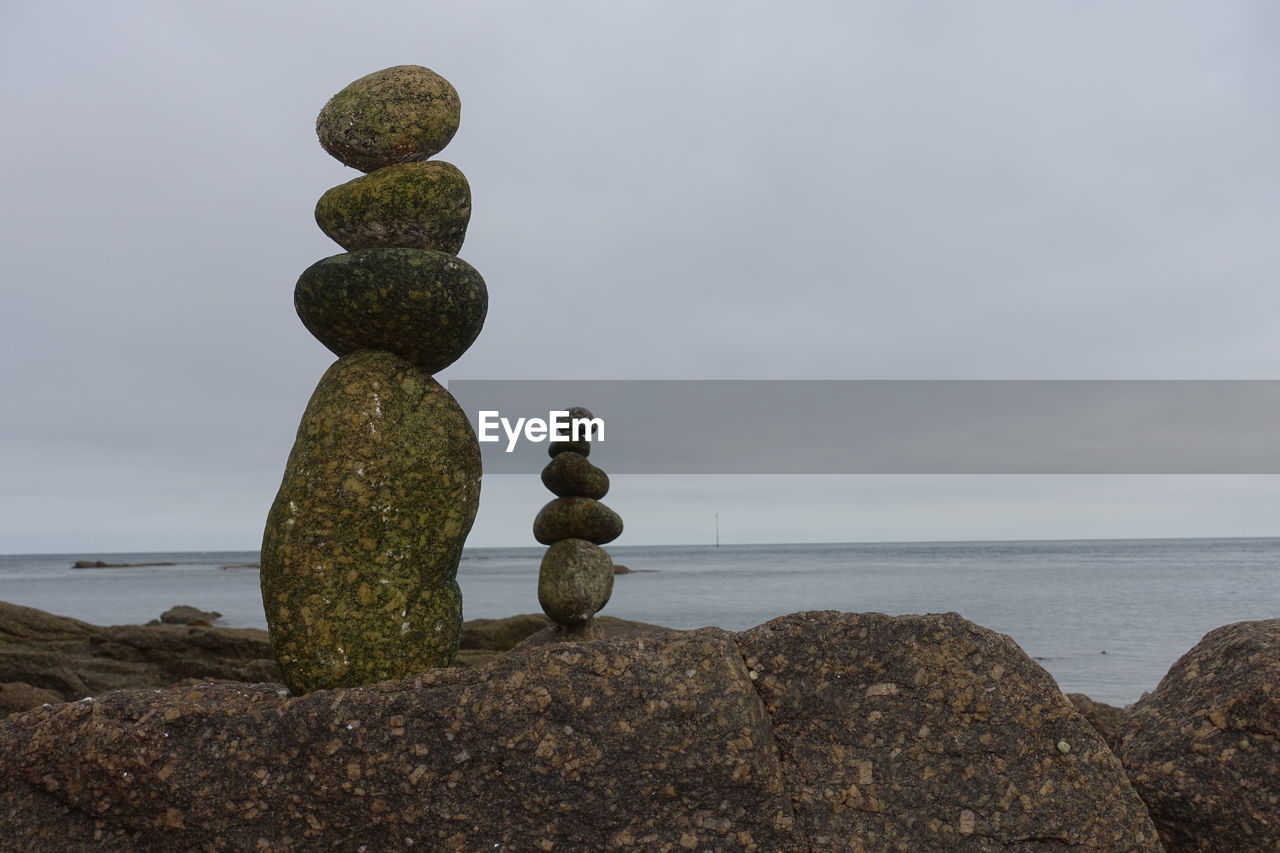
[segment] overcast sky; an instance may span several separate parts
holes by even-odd
[[[256,548],[305,402],[333,356],[307,333],[292,311],[292,285],[310,263],[341,250],[314,226],[312,207],[325,189],[357,176],[318,147],[313,120],[326,99],[353,79],[392,64],[424,64],[450,79],[463,97],[461,130],[441,156],[465,171],[475,208],[462,256],[487,278],[490,315],[478,342],[440,379],[1280,378],[1280,167],[1280,8],[1269,2],[818,2],[792,5],[740,2],[417,2],[9,3],[0,8],[0,72],[3,76],[0,357],[0,553]],[[826,541],[1280,534],[1278,477],[617,477],[608,501],[628,522],[622,545],[708,541],[717,510],[726,541]],[[487,477],[471,545],[531,545],[530,520],[549,496],[535,477]]]

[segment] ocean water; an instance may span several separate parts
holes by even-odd
[[[605,614],[680,628],[714,625],[737,631],[793,611],[819,609],[896,614],[954,611],[979,624],[1007,634],[1047,669],[1066,692],[1083,692],[1101,701],[1124,706],[1154,687],[1172,663],[1208,631],[1229,622],[1280,617],[1280,538],[997,542],[627,547],[609,548],[616,562],[640,571],[618,577]],[[265,627],[256,569],[234,566],[257,562],[257,552],[0,556],[0,599],[102,624],[145,623],[177,603],[222,612],[225,626]],[[458,570],[466,619],[539,611],[535,589],[542,548],[468,549]],[[114,562],[174,562],[175,566],[75,570],[70,565],[81,558]]]

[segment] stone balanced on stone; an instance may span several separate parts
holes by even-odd
[[[538,589],[539,601],[544,611],[555,623],[548,640],[579,640],[601,638],[603,634],[594,616],[609,600],[613,588],[614,571],[611,558],[601,546],[616,539],[623,530],[622,519],[600,501],[609,490],[609,479],[606,473],[588,460],[590,439],[581,435],[578,440],[554,441],[548,446],[552,459],[541,474],[542,481],[557,497],[541,509],[534,521],[533,531],[537,541],[549,547],[541,562]],[[594,416],[583,407],[568,408],[570,419],[590,419]]]
[[[458,168],[430,158],[447,145],[459,125],[460,99],[447,80],[421,66],[397,66],[352,82],[325,105],[316,123],[321,145],[341,162],[368,173],[323,194],[316,208],[316,223],[347,252],[321,260],[302,273],[293,300],[305,328],[340,358],[324,375],[309,402],[266,525],[261,556],[261,585],[272,647],[287,685],[296,693],[404,677],[451,662],[459,642],[462,602],[455,571],[478,508],[481,468],[478,442],[462,408],[432,376],[459,358],[479,334],[487,311],[487,289],[478,271],[457,257],[470,216],[470,189]]]

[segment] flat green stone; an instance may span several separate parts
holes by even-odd
[[[457,650],[461,623],[461,595],[455,579],[461,551],[478,509],[481,465],[477,440],[464,412],[446,390],[423,371],[386,352],[362,351],[341,358],[324,374],[306,409],[264,532],[261,561],[262,592],[272,646],[287,685],[296,693],[401,678],[449,663]]]
[[[462,172],[448,162],[433,160],[388,166],[328,190],[320,199],[315,210],[315,221],[327,235],[348,251],[371,248],[421,248],[456,254],[463,244],[471,211],[471,198],[468,184]]]
[[[461,103],[457,92],[447,80],[429,69],[414,64],[388,68],[365,76],[349,84],[326,103],[317,118],[316,131],[322,147],[345,165],[367,172],[394,164],[428,159],[445,147],[456,133],[460,120]]]
[[[554,500],[545,505],[536,516],[533,527],[534,536],[540,544],[550,545],[564,539],[583,539],[598,545],[606,544],[620,536],[623,530],[623,521],[613,510],[596,500],[584,497],[562,497]]]
[[[545,613],[554,621],[562,625],[578,625],[586,622],[607,604],[612,592],[614,577],[612,560],[606,551],[593,543],[580,539],[567,539],[551,544],[541,562],[538,587],[539,602]]]
[[[322,343],[339,356],[361,349],[381,350],[395,354],[433,375],[457,360],[478,336],[487,313],[488,297],[485,284],[479,273],[465,261],[444,252],[421,249],[366,249],[325,258],[305,270],[295,285],[294,304],[302,323]]]

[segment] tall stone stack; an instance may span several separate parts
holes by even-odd
[[[325,192],[316,207],[316,223],[347,252],[321,260],[302,273],[295,290],[295,308],[307,330],[339,357],[322,378],[305,410],[278,494],[268,516],[262,548],[261,585],[272,646],[287,685],[296,693],[398,678],[448,664],[458,649],[462,598],[455,578],[461,551],[478,509],[481,469],[478,442],[462,408],[432,376],[458,359],[479,334],[487,311],[487,287],[478,272],[458,257],[470,215],[470,191],[464,175],[453,165],[431,158],[448,144],[459,126],[460,99],[448,80],[421,66],[397,66],[360,78],[331,98],[319,115],[316,130],[323,148],[339,160],[367,174]]]
[[[535,518],[533,532],[538,542],[550,546],[541,561],[538,589],[539,601],[544,611],[555,623],[548,640],[576,640],[597,638],[603,635],[593,616],[609,601],[613,586],[614,570],[611,558],[601,546],[616,539],[623,531],[623,522],[616,513],[600,501],[609,491],[609,479],[606,473],[588,460],[591,440],[583,435],[578,440],[554,441],[549,444],[550,461],[541,474],[542,483],[557,497],[542,508]],[[593,419],[592,414],[584,408],[574,407],[568,410],[571,419]]]

